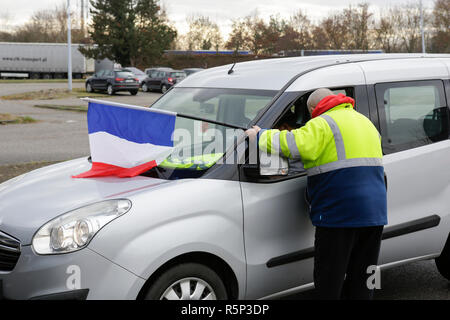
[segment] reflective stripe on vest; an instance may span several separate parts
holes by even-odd
[[[383,166],[382,159],[380,158],[359,158],[347,159],[345,147],[343,139],[342,134],[335,120],[331,116],[327,115],[320,115],[325,120],[326,120],[332,132],[334,137],[337,155],[338,160],[330,163],[311,168],[306,170],[308,175],[308,176],[312,176],[336,170],[345,168],[367,166]]]

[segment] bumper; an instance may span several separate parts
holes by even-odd
[[[144,286],[145,280],[135,275],[87,248],[77,252],[63,255],[43,256],[36,255],[29,246],[24,246],[19,261],[12,272],[0,272],[0,298],[15,300],[40,299],[64,299],[117,300],[136,299],[140,290]]]
[[[140,86],[138,83],[133,83],[135,84],[117,84],[113,85],[113,90],[116,91],[124,91],[135,90],[139,90]]]

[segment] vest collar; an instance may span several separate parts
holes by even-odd
[[[355,101],[350,97],[348,97],[343,94],[339,94],[337,95],[331,95],[326,97],[320,101],[313,111],[312,116],[312,118],[315,118],[335,107],[344,104],[351,104],[354,109]]]

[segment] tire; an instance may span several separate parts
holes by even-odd
[[[130,90],[130,92],[129,90],[130,94],[134,96],[138,94],[138,90]]]
[[[436,264],[438,270],[443,277],[450,281],[450,235],[443,250],[440,256],[434,260]]]
[[[206,266],[196,263],[184,263],[170,268],[157,278],[149,288],[145,296],[144,300],[228,300],[227,292],[224,284],[221,278],[213,270]]]
[[[145,92],[149,92],[150,91],[148,86],[147,83],[143,83],[142,86],[142,91]]]
[[[168,89],[167,85],[162,85],[161,90],[161,91],[164,95],[166,93]]]
[[[86,92],[91,93],[95,92],[94,91],[94,89],[93,89],[91,84],[89,83],[87,83],[86,86]]]
[[[115,93],[111,84],[109,84],[107,88],[107,94],[111,96],[115,94]]]

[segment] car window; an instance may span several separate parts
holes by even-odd
[[[421,81],[419,82],[410,82],[383,84],[376,85],[376,91],[378,106],[380,117],[380,125],[383,143],[383,151],[387,154],[421,146],[447,139],[449,135],[449,128],[448,109],[445,102],[444,89],[442,81]]]
[[[171,75],[169,76],[177,78],[184,77],[187,75],[183,72],[173,72],[169,74]]]
[[[134,77],[133,73],[129,72],[126,72],[122,71],[120,72],[116,72],[116,77],[125,78]]]
[[[106,70],[99,70],[101,71],[97,72],[96,76],[99,77],[103,77],[105,73]]]
[[[284,116],[291,112],[295,118],[295,128],[299,128],[305,125],[311,118],[307,106],[307,101],[309,97],[313,92],[313,90],[301,96],[292,104],[285,110],[283,114],[277,122],[272,128],[279,128],[282,123],[285,120]],[[336,89],[331,88],[332,94],[343,94],[350,97],[354,98],[354,87],[348,87],[346,88],[334,88]]]
[[[285,110],[279,119],[272,128],[283,130],[287,130],[289,128],[296,129],[301,127],[305,125],[311,118],[310,114],[307,107],[307,101],[309,97],[313,91],[309,92],[301,96],[292,104]],[[303,174],[305,170],[301,161],[295,161],[289,160],[289,167],[288,176]],[[348,87],[346,88],[340,88],[330,89],[335,94],[344,94],[350,97],[354,98],[354,87]]]

